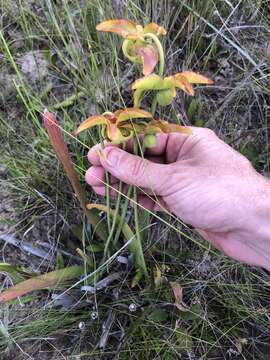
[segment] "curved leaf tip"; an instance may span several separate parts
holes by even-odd
[[[210,84],[208,85],[214,84],[214,81],[207,77],[203,75],[196,73],[192,71],[186,71],[176,74],[175,75],[176,79],[178,77],[183,77],[191,84]]]
[[[96,28],[98,31],[111,32],[115,33],[125,38],[129,36],[135,36],[137,32],[136,23],[130,20],[120,19],[114,19],[110,20],[107,20],[97,25]]]
[[[95,115],[93,116],[91,116],[81,123],[78,128],[74,131],[74,135],[76,136],[81,132],[87,129],[97,125],[109,125],[110,123],[108,119],[107,120],[105,116]]]

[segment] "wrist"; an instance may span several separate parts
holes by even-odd
[[[249,210],[249,216],[247,216],[247,221],[245,233],[246,233],[245,241],[250,247],[254,252],[254,264],[265,268],[270,270],[270,181],[260,175],[256,173],[255,176],[255,180],[253,183],[253,195],[250,199]]]

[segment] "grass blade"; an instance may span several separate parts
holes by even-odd
[[[0,303],[4,303],[26,294],[33,291],[55,287],[57,285],[61,285],[65,284],[69,280],[80,277],[84,272],[84,266],[72,266],[64,269],[58,270],[37,276],[33,277],[30,279],[23,281],[12,287],[6,290],[0,294]]]
[[[122,228],[122,232],[127,241],[133,238],[134,240],[130,243],[129,247],[130,251],[133,255],[136,268],[139,271],[143,274],[147,276],[147,270],[143,253],[142,246],[140,241],[133,232],[127,223],[124,222]],[[101,211],[103,211],[110,215],[111,217],[115,216],[115,211],[111,209],[110,208],[110,212],[107,207],[107,206],[99,204],[88,204],[87,207],[89,209],[97,209]],[[117,223],[120,223],[121,219],[121,215],[116,215],[116,219]]]

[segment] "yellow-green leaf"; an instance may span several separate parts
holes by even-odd
[[[158,103],[162,106],[166,106],[172,103],[173,99],[175,96],[176,94],[174,86],[173,88],[163,90],[159,90],[156,95]]]
[[[162,79],[159,75],[155,74],[152,74],[136,80],[132,85],[132,89],[134,90],[138,89],[143,90],[158,90],[167,89],[173,86],[173,82],[171,77],[169,78]]]
[[[141,101],[143,97],[145,90],[137,89],[136,89],[133,95],[133,98],[134,106],[139,107],[141,105]]]

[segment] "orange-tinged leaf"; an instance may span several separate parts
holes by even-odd
[[[144,33],[151,33],[155,34],[159,36],[160,35],[166,35],[166,31],[164,27],[158,25],[158,24],[151,22],[153,23],[150,23],[144,27]]]
[[[175,299],[174,305],[180,310],[183,311],[187,311],[188,309],[186,305],[184,304],[183,299],[183,289],[181,285],[177,282],[171,282],[169,283],[173,291]]]
[[[173,132],[182,133],[188,135],[192,135],[192,132],[190,128],[188,127],[170,123],[164,120],[152,120],[147,126],[146,133],[154,134],[158,132],[168,133]]]
[[[87,208],[90,209],[96,208],[97,209],[100,211],[102,211],[108,213],[109,211],[109,208],[105,205],[101,204],[91,203],[92,204],[87,204]],[[114,210],[110,209],[110,211],[113,211],[114,213]]]
[[[163,79],[158,75],[156,74],[152,74],[139,79],[138,79],[132,84],[132,88],[133,90],[137,89],[144,90],[159,90],[168,89],[175,85],[173,85],[172,77],[170,77]]]
[[[181,77],[179,78],[185,77],[185,78],[189,83],[194,84],[213,84],[214,82],[210,79],[200,74],[190,71],[186,71],[176,74],[175,75],[176,78]]]
[[[41,275],[37,276],[19,283],[16,285],[4,291],[0,295],[0,303],[4,303],[10,300],[12,300],[18,297],[26,294],[33,291],[55,287],[56,286],[65,284],[69,280],[80,277],[84,272],[84,266],[71,266],[73,267],[68,267],[64,269],[58,270]]]
[[[149,122],[145,131],[146,134],[156,134],[162,132],[162,133],[166,133],[170,132],[169,129],[169,124],[167,121],[163,120],[153,120]]]
[[[174,76],[172,76],[175,87],[182,89],[183,91],[192,96],[194,96],[194,90],[192,86],[186,79],[184,76],[180,76],[180,74],[178,74],[177,78],[174,74]]]
[[[130,119],[137,118],[152,118],[152,114],[148,112],[138,108],[134,107],[130,108],[123,109],[122,111],[115,112],[115,116],[117,117],[116,123],[119,124],[119,123]]]
[[[97,31],[111,32],[115,33],[125,38],[136,39],[138,38],[137,31],[136,23],[130,20],[120,19],[111,19],[113,20],[108,20],[101,23],[96,26]]]
[[[121,128],[129,130],[136,131],[136,133],[144,133],[145,130],[148,125],[147,123],[139,121],[141,122],[138,124],[134,122],[130,123],[125,123],[118,126],[120,127],[118,128],[123,129]]]
[[[116,124],[109,124],[111,125],[107,126],[106,131],[107,138],[115,144],[119,144],[128,140],[131,136],[130,136],[127,138],[122,134],[120,130],[117,126]]]
[[[155,67],[157,64],[159,59],[157,50],[152,44],[142,45],[138,44],[134,46],[134,53],[138,56],[139,56],[143,65],[143,73],[145,76],[149,75],[153,72]]]
[[[109,125],[110,123],[110,121],[104,116],[99,115],[95,115],[89,117],[79,125],[79,126],[74,133],[76,135],[77,135],[81,132],[87,129],[97,125]]]
[[[170,285],[173,291],[175,299],[174,305],[177,307],[179,307],[181,304],[183,300],[183,289],[179,283],[175,282],[170,282]]]
[[[184,134],[188,135],[192,135],[192,132],[190,128],[188,127],[175,124],[170,124],[169,122],[168,126],[169,132],[183,133]]]

